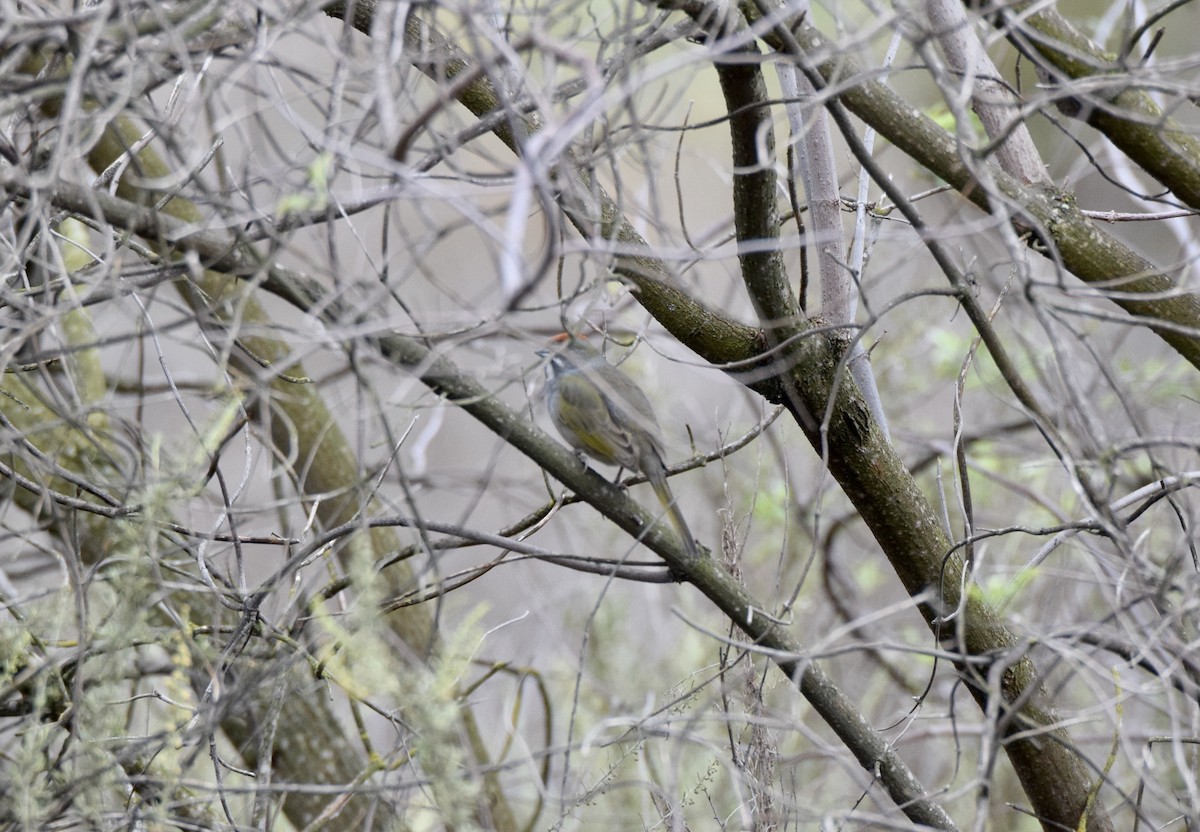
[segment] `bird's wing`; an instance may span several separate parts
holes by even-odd
[[[597,459],[607,464],[617,465],[634,470],[640,470],[639,460],[631,436],[614,419],[605,398],[593,384],[568,384],[559,384],[558,393],[560,400],[557,409],[557,420],[574,434],[575,444]]]

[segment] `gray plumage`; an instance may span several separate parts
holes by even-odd
[[[601,353],[585,342],[573,338],[559,351],[543,350],[538,354],[548,358],[546,369],[546,399],[551,419],[562,436],[572,447],[603,463],[637,471],[645,475],[690,555],[698,558],[698,549],[668,485],[659,426],[648,398],[634,382],[607,361]]]

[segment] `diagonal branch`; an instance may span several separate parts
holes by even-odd
[[[811,332],[786,343],[789,350],[787,370],[742,380],[769,399],[786,404],[815,447],[828,449],[828,466],[884,549],[905,586],[935,631],[942,634],[945,616],[956,615],[952,638],[965,656],[960,665],[975,690],[996,710],[1004,735],[1023,734],[1025,741],[1007,745],[1015,764],[1028,775],[1034,806],[1044,816],[1073,823],[1078,819],[1089,788],[1068,737],[1049,706],[1032,662],[1018,649],[1019,641],[977,595],[963,592],[963,566],[916,483],[872,419],[853,386],[843,383],[843,342]],[[640,288],[639,300],[672,332],[707,359],[751,357],[764,343],[712,312],[678,289],[607,196],[582,173],[565,185],[559,202],[583,234],[617,243],[618,268]],[[514,423],[494,409],[500,406],[470,385],[460,389],[443,358],[428,355],[421,345],[391,337],[382,343],[393,359],[413,368],[426,383],[462,406],[604,512],[602,484],[554,459],[560,448],[539,448],[531,425]],[[679,561],[679,550],[659,549],[651,528],[647,542],[762,645],[787,638],[756,615],[744,591],[710,561]],[[468,106],[483,117],[502,104],[483,82],[473,86]],[[787,296],[758,297],[758,306],[769,314],[790,311]],[[759,285],[778,293],[783,280],[779,274],[763,275]],[[704,336],[703,324],[725,326],[727,338],[715,340]],[[1039,786],[1056,782],[1065,758],[1071,775],[1048,792]],[[420,53],[438,36],[419,26]],[[708,7],[697,5],[701,20],[723,20]],[[991,669],[972,669],[966,655],[984,660]],[[808,696],[810,671],[804,668],[799,684]],[[769,249],[777,227],[756,242]],[[797,335],[804,334],[801,320],[787,320]],[[814,424],[808,414],[827,413],[824,423]],[[788,660],[777,660],[785,671],[798,669]],[[758,170],[757,158],[743,170],[742,174]],[[1104,817],[1097,814],[1093,822],[1104,829]],[[628,519],[606,512],[618,524]],[[662,303],[670,295],[679,303]]]
[[[1016,48],[1037,65],[1070,99],[1063,108],[1099,131],[1131,159],[1188,205],[1200,209],[1200,140],[1185,127],[1169,117],[1148,93],[1130,84],[1129,65],[1122,65],[1120,57],[1105,52],[1079,31],[1055,9],[1042,5],[1034,11],[1032,2],[998,4],[994,21]],[[1100,82],[1074,92],[1076,81]],[[1110,74],[1113,78],[1111,85],[1104,81]]]
[[[953,137],[883,84],[871,79],[853,60],[831,48],[815,28],[792,17],[787,10],[773,6],[769,15],[752,3],[743,4],[747,20],[764,41],[784,54],[799,49],[812,61],[827,84],[829,94],[838,98],[848,110],[878,131],[913,160],[920,163],[984,209],[1015,224],[1037,251],[1053,256],[1063,269],[1106,292],[1107,297],[1144,323],[1190,363],[1200,369],[1200,297],[1184,288],[1177,277],[1167,273],[1097,226],[1083,214],[1070,193],[1054,188],[1021,185],[1017,180],[990,165],[986,178],[976,174],[975,167],[989,163],[981,160],[964,160]],[[982,179],[996,183],[994,192],[978,186]]]

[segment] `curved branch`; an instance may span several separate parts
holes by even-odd
[[[817,30],[804,22],[796,22],[786,9],[770,6],[769,14],[750,1],[742,4],[748,20],[766,43],[788,55],[799,49],[815,66],[827,84],[827,94],[838,98],[852,113],[877,130],[905,154],[946,181],[980,207],[1015,224],[1037,251],[1054,255],[1068,271],[1085,282],[1101,286],[1109,299],[1140,319],[1190,363],[1200,370],[1200,297],[1184,288],[1180,281],[1105,232],[1083,214],[1070,193],[1053,188],[1024,185],[990,164],[987,177],[996,184],[996,193],[980,187],[973,167],[989,163],[982,160],[963,161],[954,138],[886,86],[872,79],[849,57],[831,49]]]
[[[1102,90],[1068,100],[1066,110],[1102,133],[1126,155],[1191,207],[1200,209],[1200,140],[1186,128],[1167,116],[1149,94],[1130,85],[1127,65],[1121,65],[1118,56],[1102,51],[1056,10],[1042,6],[1031,14],[1027,13],[1034,4],[1027,2],[1000,4],[994,20],[1013,45],[1048,75],[1051,82],[1062,85],[1065,93],[1071,94],[1070,82],[1085,79],[1101,80],[1114,72],[1111,91]]]

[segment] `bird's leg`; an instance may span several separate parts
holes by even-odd
[[[628,486],[622,482],[623,474],[626,469],[623,466],[618,468],[618,470],[613,480],[613,484],[624,493],[628,493]]]

